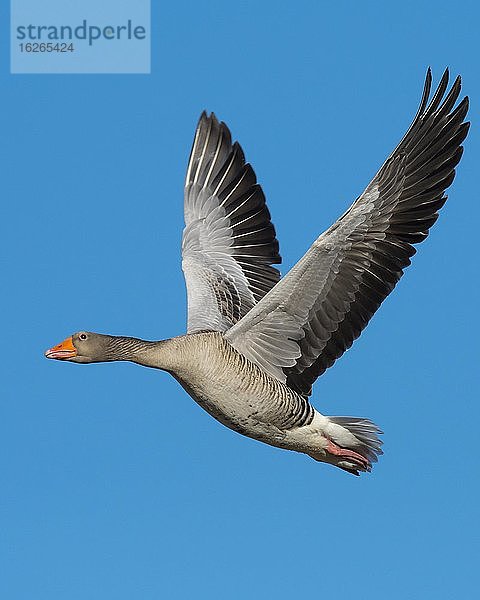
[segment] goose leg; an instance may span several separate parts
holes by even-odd
[[[339,459],[345,459],[346,462],[351,463],[362,470],[370,471],[371,465],[367,458],[360,454],[354,451],[343,448],[339,446],[330,440],[328,440],[328,444],[325,450],[332,455],[336,456]]]

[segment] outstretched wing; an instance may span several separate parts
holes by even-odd
[[[199,120],[187,170],[184,200],[185,224],[182,242],[182,266],[186,282],[188,302],[188,333],[204,330],[226,331],[249,311],[280,279],[279,271],[270,265],[280,263],[279,247],[264,195],[251,166],[245,163],[243,151],[237,142],[232,144],[230,131],[223,122],[219,123],[213,112],[209,117],[204,111]]]
[[[463,149],[461,145],[468,132],[469,124],[464,122],[468,108],[467,96],[454,108],[460,92],[461,82],[458,76],[447,95],[448,69],[444,74],[430,103],[431,73],[429,68],[419,109],[407,133],[363,193],[337,222],[318,238],[304,256],[267,296],[225,335],[231,344],[251,360],[301,394],[309,396],[313,382],[345,352],[359,335],[387,295],[392,291],[415,252],[413,245],[425,239],[446,199],[444,192],[452,183]]]

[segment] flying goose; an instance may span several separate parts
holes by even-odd
[[[184,198],[185,224],[182,243],[182,266],[186,281],[188,304],[188,334],[157,342],[81,331],[45,352],[47,358],[80,363],[126,360],[170,372],[199,405],[228,428],[272,446],[297,451],[356,475],[369,470],[382,452],[378,426],[366,418],[324,416],[309,403],[313,382],[349,348],[401,277],[415,251],[414,246],[425,239],[447,197],[443,193],[451,185],[470,124],[464,121],[468,108],[468,96],[455,107],[462,85],[458,76],[448,92],[448,69],[429,102],[432,78],[428,68],[420,107],[406,134],[361,195],[337,221],[314,241],[313,245],[282,280],[275,265],[281,262],[278,242],[261,187],[238,142],[232,143],[230,130],[212,114],[202,113],[197,127],[186,175]]]

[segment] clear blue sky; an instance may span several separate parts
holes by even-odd
[[[224,598],[466,599],[475,597],[479,547],[478,370],[478,132],[473,124],[449,199],[427,242],[421,246],[412,266],[354,347],[317,383],[313,402],[326,414],[368,415],[384,429],[385,453],[371,475],[356,478],[302,456],[268,447],[228,431],[201,411],[169,375],[128,364],[73,365],[44,360],[42,351],[78,329],[159,339],[184,332],[186,306],[180,259],[183,178],[197,118],[203,109],[214,110],[241,142],[263,185],[277,230],[286,270],[358,194],[403,134],[416,110],[428,64],[437,82],[445,66],[462,75],[474,122],[480,96],[477,3],[423,2],[192,2],[153,3],[152,75],[10,76],[6,11],[0,36],[2,257],[2,380],[0,436],[0,596],[9,600],[90,600]]]

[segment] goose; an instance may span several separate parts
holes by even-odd
[[[322,415],[309,401],[313,383],[353,344],[387,295],[393,290],[416,250],[414,246],[426,238],[447,198],[444,192],[452,184],[469,127],[465,120],[468,109],[468,96],[457,103],[462,86],[459,75],[449,89],[449,72],[446,68],[435,92],[431,95],[432,75],[428,68],[419,108],[408,131],[366,188],[341,217],[315,240],[307,252],[281,280],[277,266],[281,261],[276,235],[262,189],[238,142],[233,142],[229,128],[212,114],[202,113],[197,127],[187,169],[184,192],[185,225],[182,241],[182,266],[186,282],[188,311],[187,334],[159,341],[79,331],[45,352],[46,358],[83,364],[113,361],[128,361],[169,372],[195,401],[213,417],[232,430],[275,447],[296,451],[356,475],[369,471],[382,453],[379,427],[367,418]]]

